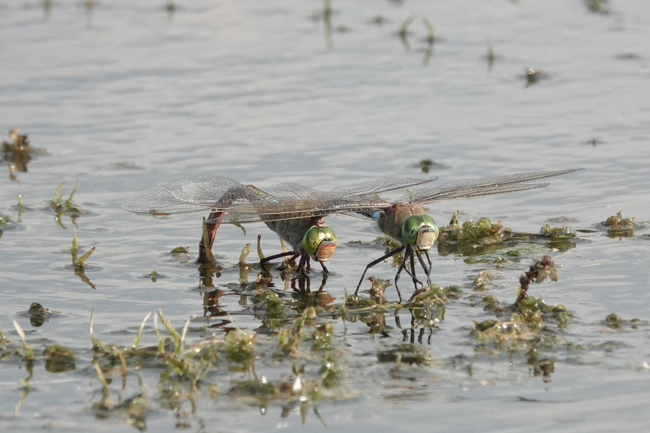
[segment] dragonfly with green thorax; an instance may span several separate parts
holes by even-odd
[[[262,265],[271,260],[285,256],[300,257],[297,273],[309,268],[311,258],[320,263],[324,271],[329,272],[323,263],[334,253],[337,243],[336,233],[325,224],[324,217],[335,212],[365,212],[382,208],[390,204],[378,196],[382,193],[409,187],[433,181],[436,177],[427,179],[403,178],[381,178],[365,186],[349,189],[337,189],[330,191],[320,191],[294,183],[283,183],[272,186],[263,191],[251,185],[244,185],[232,179],[216,175],[206,175],[188,179],[184,179],[147,189],[122,202],[121,207],[128,211],[140,214],[159,215],[182,214],[197,212],[211,212],[206,224],[208,228],[208,247],[204,238],[200,243],[199,263],[205,248],[211,248],[218,226],[223,223],[237,224],[263,222],[290,246],[292,250],[260,259]]]
[[[447,183],[437,187],[421,189],[415,192],[410,192],[383,208],[356,212],[356,216],[374,220],[383,233],[398,242],[400,246],[367,265],[356,288],[355,295],[358,293],[366,273],[373,266],[403,251],[405,256],[394,278],[394,284],[401,303],[402,298],[397,284],[400,274],[404,270],[411,275],[416,289],[419,282],[415,275],[415,257],[419,261],[427,276],[427,281],[430,285],[430,277],[432,262],[428,252],[438,237],[439,230],[433,218],[426,214],[422,205],[442,201],[521,191],[544,187],[549,183],[533,184],[523,184],[526,182],[570,173],[583,169],[572,169],[568,170],[521,173],[496,177],[460,180]],[[428,265],[424,262],[422,255],[426,256]],[[360,208],[366,203],[358,202]],[[373,203],[367,203],[371,207]],[[408,268],[410,263],[410,273]]]

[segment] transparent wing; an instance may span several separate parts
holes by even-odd
[[[306,199],[316,197],[320,192],[312,188],[301,185],[297,183],[290,182],[286,182],[270,186],[266,191],[269,195],[279,200]]]
[[[147,189],[138,193],[121,203],[121,208],[128,211],[141,214],[175,214],[227,209],[238,204],[263,199],[263,194],[259,190],[245,186],[235,180],[216,175],[206,175],[188,179],[184,179]]]
[[[378,196],[379,193],[433,181],[435,178],[424,179],[406,178],[380,178],[372,183],[361,187],[350,189],[337,189],[330,191],[320,191],[295,183],[282,183],[269,187],[264,200],[250,201],[227,209],[221,223],[231,223],[268,222],[272,221],[299,218],[321,216],[339,212],[368,212],[389,207],[390,203]]]
[[[353,218],[358,219],[369,222],[374,222],[374,219],[367,213],[359,213],[346,211],[342,211],[337,214]]]
[[[517,185],[523,182],[551,177],[578,171],[583,169],[572,169],[569,170],[538,172],[521,173],[510,175],[489,178],[469,179],[456,181],[445,184],[435,188],[428,188],[420,190],[414,193],[404,195],[393,203],[402,203],[406,202],[415,203],[428,203],[446,200],[458,199],[513,192],[543,187],[548,185],[548,183],[540,184]]]
[[[307,217],[322,216],[339,211],[358,212],[371,211],[387,207],[391,204],[378,197],[379,193],[433,181],[435,178],[424,179],[406,178],[381,178],[370,184],[352,189],[338,189],[331,191],[320,191],[295,183],[288,182],[274,185],[265,192],[251,186],[246,186],[234,180],[222,176],[208,175],[188,179],[184,179],[144,190],[122,203],[121,207],[128,211],[143,214],[175,214],[196,212],[225,211],[223,223],[239,223],[269,221]]]
[[[386,192],[418,185],[435,181],[438,177],[432,177],[427,179],[409,178],[388,178],[382,177],[367,185],[351,189],[337,189],[333,190],[334,193],[338,193],[345,197],[374,194],[378,194]]]
[[[392,204],[375,195],[352,197],[342,197],[339,193],[331,192],[312,191],[309,196],[297,197],[291,197],[287,196],[281,197],[273,195],[271,200],[260,200],[241,204],[227,209],[222,222],[227,223],[267,222],[281,220],[310,217],[321,216],[339,212],[367,212],[387,208]]]
[[[348,189],[338,188],[326,193],[295,183],[283,183],[272,186],[265,190],[269,195],[279,199],[289,198],[310,199],[317,197],[321,197],[327,199],[334,197],[342,199],[353,197],[377,194],[431,182],[437,179],[436,177],[426,179],[410,178],[379,178],[371,183],[360,187]]]

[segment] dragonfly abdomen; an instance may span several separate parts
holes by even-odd
[[[298,252],[302,253],[304,252],[301,245],[305,233],[314,225],[313,218],[309,217],[305,218],[285,220],[281,220],[266,222],[266,225],[277,234],[285,242],[290,245],[292,250]]]

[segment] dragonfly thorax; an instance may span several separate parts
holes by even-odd
[[[335,233],[328,225],[321,226],[313,225],[304,235],[301,245],[304,251],[318,261],[326,261],[335,251],[337,243],[337,238]]]
[[[433,218],[425,214],[419,215],[412,215],[406,219],[402,227],[402,237],[407,244],[415,246],[418,251],[428,251],[433,245],[439,234],[439,230]]]

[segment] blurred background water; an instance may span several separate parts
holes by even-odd
[[[552,251],[560,281],[530,289],[551,303],[563,302],[575,315],[564,336],[575,344],[603,349],[558,354],[550,383],[532,375],[525,359],[475,354],[468,335],[473,323],[488,315],[466,295],[451,305],[430,345],[421,345],[437,361],[433,366],[413,369],[411,380],[392,379],[386,366],[377,362],[377,351],[402,341],[401,332],[391,332],[389,338],[372,337],[363,323],[348,324],[345,386],[357,397],[318,406],[329,427],[346,432],[368,427],[382,431],[408,427],[454,431],[612,431],[645,431],[648,379],[648,326],[612,331],[603,321],[612,311],[624,318],[650,320],[647,223],[638,226],[632,238],[610,239],[597,224],[619,211],[639,222],[650,220],[650,151],[650,16],[644,1],[545,1],[467,0],[452,2],[392,1],[323,1],[177,1],[173,13],[159,0],[97,2],[93,5],[61,0],[46,7],[40,2],[4,1],[0,6],[0,129],[20,125],[32,144],[47,151],[28,163],[28,171],[0,181],[0,212],[11,218],[0,238],[0,325],[10,339],[17,339],[10,322],[17,319],[36,348],[55,343],[82,350],[91,346],[87,325],[91,309],[96,308],[95,331],[102,340],[129,345],[144,315],[161,307],[174,325],[203,314],[196,266],[166,254],[173,246],[188,246],[194,255],[200,235],[200,216],[146,218],[122,212],[118,203],[142,189],[185,177],[217,173],[261,188],[287,180],[325,189],[360,185],[379,177],[425,176],[417,163],[426,158],[440,164],[429,171],[443,182],[465,178],[582,167],[587,170],[555,179],[545,190],[439,204],[429,212],[443,226],[458,208],[463,219],[488,216],[518,230],[536,231],[551,218],[567,217],[570,229],[588,229],[569,252]],[[127,431],[133,428],[118,417],[97,420],[88,403],[98,385],[90,383],[92,366],[57,375],[37,366],[19,416],[14,414],[25,372],[20,362],[0,362],[0,423],[3,431],[33,430],[44,426],[72,431]],[[204,431],[302,429],[300,416],[281,417],[278,407],[261,416],[257,407],[223,398],[198,400],[196,414],[181,423],[173,412],[154,402],[147,416],[147,428],[165,431],[186,427]],[[335,216],[328,218],[341,243],[329,266],[328,292],[338,300],[355,286],[366,263],[383,253],[380,246],[360,247],[347,241],[372,241],[380,231],[365,222]],[[278,250],[277,237],[262,225],[249,225],[245,236],[238,227],[221,226],[214,249],[226,270],[214,284],[226,291],[220,306],[233,314],[243,308],[225,286],[237,282],[240,249],[261,233],[265,253]],[[67,195],[79,179],[75,200],[87,213],[75,219],[80,246],[96,248],[85,274],[97,288],[93,290],[69,269],[73,222],[65,215],[58,226],[46,203],[62,181]],[[434,282],[443,285],[468,285],[484,264],[463,262],[462,257],[434,256]],[[514,299],[518,278],[531,262],[528,257],[500,274],[490,291],[501,299]],[[40,328],[32,327],[23,313],[33,301],[59,312]],[[260,323],[251,316],[236,316],[239,327],[256,330]],[[395,270],[386,264],[372,269],[379,278],[392,278]],[[28,208],[18,221],[15,205],[20,194]],[[408,17],[415,18],[402,37],[398,31]],[[434,42],[430,41],[424,17],[434,26]],[[152,330],[143,336],[143,345],[156,342]],[[155,269],[167,278],[141,278]],[[304,428],[322,428],[313,415]],[[529,78],[527,69],[545,73]]]

